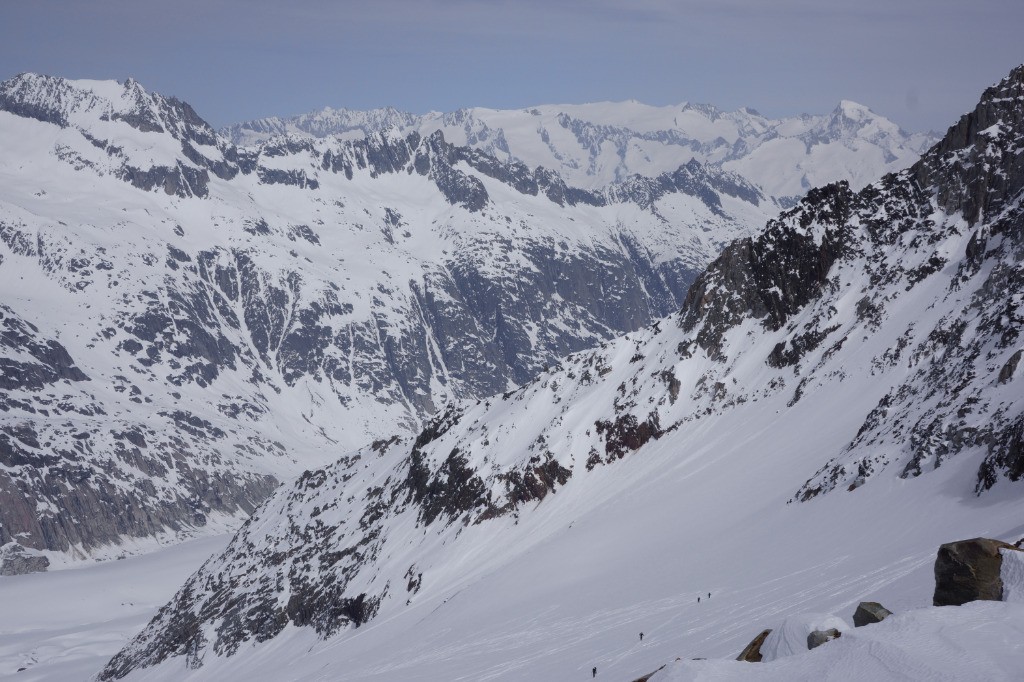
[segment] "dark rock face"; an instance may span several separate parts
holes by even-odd
[[[933,600],[934,606],[958,605],[977,600],[1002,600],[1003,586],[1000,574],[1002,563],[1001,550],[1021,551],[1008,543],[984,538],[976,538],[942,545],[938,552],[935,564],[935,590]]]
[[[747,662],[761,662],[763,658],[760,648],[772,631],[771,629],[766,629],[756,636],[739,655],[736,660]]]
[[[179,432],[173,422],[167,423],[165,432],[158,432],[149,425],[119,425],[79,433],[49,422],[29,422],[16,429],[5,426],[0,432],[0,462],[6,466],[0,476],[0,544],[16,538],[31,548],[66,551],[74,544],[87,548],[120,543],[121,537],[154,535],[162,531],[204,526],[210,513],[251,513],[274,489],[278,482],[270,476],[211,471],[204,465],[217,456],[217,438]],[[173,494],[159,493],[155,485],[173,474],[179,485]],[[141,471],[147,478],[137,478],[134,471]],[[36,511],[41,504],[47,510],[41,514]],[[145,442],[141,447],[132,441]]]
[[[848,225],[855,198],[847,184],[841,183],[810,191],[798,207],[773,220],[759,236],[733,242],[695,281],[687,293],[679,323],[687,332],[699,327],[697,342],[712,357],[720,357],[722,338],[727,331],[749,317],[760,319],[766,330],[777,330],[794,314],[820,295],[830,269],[837,260],[850,253],[850,229]],[[812,223],[823,225],[826,229],[820,243],[800,229]],[[791,361],[779,350],[776,367]],[[812,335],[811,340],[821,342]]]
[[[714,213],[721,213],[721,194],[740,199],[756,206],[765,199],[760,190],[735,174],[709,168],[692,159],[671,173],[665,173],[655,178],[633,176],[613,185],[607,192],[612,201],[634,203],[645,209],[651,209],[655,202],[667,195],[677,193],[696,197]]]
[[[0,548],[0,576],[6,576],[19,575],[38,572],[45,572],[49,566],[49,560],[45,555],[29,553],[17,543],[10,543]]]
[[[949,129],[943,139],[914,166],[915,178],[921,186],[938,186],[938,204],[949,213],[962,213],[971,224],[988,221],[1009,201],[1017,197],[1024,185],[1024,156],[1019,148],[1024,122],[1024,110],[1018,105],[1024,98],[1024,66],[1019,66],[998,84],[986,90],[974,111],[965,115]],[[987,166],[991,172],[977,173],[977,165]]]
[[[860,627],[875,623],[880,622],[893,613],[877,602],[861,602],[858,606],[853,615],[853,622],[855,627]]]
[[[123,536],[143,536],[206,525],[210,513],[250,513],[278,484],[273,477],[215,469],[226,434],[202,418],[180,409],[159,414],[146,424],[110,418],[91,391],[96,390],[64,346],[0,304],[0,347],[5,355],[0,361],[0,411],[19,416],[0,429],[0,544],[16,539],[28,548],[67,551],[73,544],[86,549],[117,543]],[[202,305],[206,298],[188,300],[171,295],[169,311],[177,320],[165,316],[163,305],[128,320],[123,328],[130,336],[122,345],[131,352],[147,351],[139,361],[151,362],[163,353],[182,360],[206,356],[207,364],[194,363],[183,366],[181,376],[201,381],[232,358],[229,344],[206,335]],[[139,405],[147,396],[125,377],[112,377],[117,390]],[[175,493],[157,492],[171,476],[179,486]]]
[[[1012,481],[1018,481],[1024,478],[1024,414],[1015,421],[1009,424],[1004,428],[994,433],[989,443],[989,453],[979,469],[977,489],[981,491],[991,488],[999,478],[1001,474]]]
[[[841,637],[841,632],[834,628],[824,630],[816,630],[810,633],[807,638],[807,644],[808,650],[814,649],[821,645],[837,638]]]
[[[76,366],[66,348],[56,341],[39,339],[39,329],[31,323],[22,319],[6,305],[0,303],[0,349],[5,357],[0,357],[0,391],[23,387],[33,390],[39,390],[48,385],[61,381],[87,381],[88,377]],[[15,360],[12,356],[19,356],[24,354],[32,358],[32,362]]]
[[[66,113],[51,105],[53,101],[73,97],[72,90],[64,79],[49,77],[34,77],[23,74],[4,83],[4,87],[0,88],[0,109],[16,115],[53,124],[63,128],[68,126]]]

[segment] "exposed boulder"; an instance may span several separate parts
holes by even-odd
[[[772,631],[771,629],[765,629],[751,641],[743,651],[739,655],[736,660],[748,662],[761,662],[763,658],[761,651],[761,647]]]
[[[1001,568],[1003,560],[1000,550],[1020,551],[1011,544],[983,537],[944,544],[939,548],[935,564],[935,589],[933,600],[934,606],[959,605],[976,600],[1001,600],[1003,596],[1003,582],[1001,578]]]
[[[831,640],[841,637],[841,632],[835,628],[831,628],[826,630],[816,630],[810,633],[807,638],[807,646],[808,650],[814,649]]]
[[[49,566],[49,560],[45,555],[31,550],[27,550],[19,544],[11,542],[0,548],[0,576],[11,576],[46,571]]]
[[[861,602],[857,608],[853,615],[853,622],[855,627],[860,627],[875,623],[880,622],[893,613],[877,602]]]
[[[849,630],[850,626],[842,618],[826,613],[799,613],[786,616],[772,631],[760,648],[763,663],[802,653],[807,651],[811,635],[817,631],[828,633],[833,631],[840,633]]]

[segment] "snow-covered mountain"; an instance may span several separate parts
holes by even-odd
[[[387,130],[416,131],[425,137],[439,130],[453,143],[479,149],[497,158],[555,170],[570,184],[595,190],[634,175],[653,176],[672,171],[688,158],[736,172],[771,195],[789,204],[812,187],[846,179],[857,190],[886,173],[908,167],[938,138],[934,134],[908,134],[889,120],[856,103],[843,100],[830,114],[770,119],[749,108],[726,113],[710,105],[692,104],[658,107],[632,102],[540,106],[522,110],[464,109],[453,112],[415,115],[390,109],[359,111],[331,108],[291,118],[267,118],[228,126],[221,132],[238,145],[255,145],[278,135],[362,137]]]
[[[733,242],[695,281],[679,313],[594,350],[576,354],[519,388],[486,399],[454,402],[415,438],[399,436],[358,450],[283,487],[247,522],[224,552],[208,561],[103,672],[101,679],[237,679],[278,669],[293,679],[567,679],[590,676],[592,666],[617,679],[632,679],[678,657],[733,655],[770,620],[799,611],[834,612],[879,594],[894,611],[925,603],[935,546],[959,535],[1021,535],[1024,411],[1020,369],[1024,260],[1024,76],[1023,65],[994,87],[918,163],[855,192],[845,181],[819,188],[756,234]]]
[[[145,91],[137,82],[76,81],[26,74],[0,84],[0,348],[0,464],[0,545],[15,540],[34,549],[87,553],[127,538],[181,531],[249,513],[280,481],[378,438],[411,431],[448,399],[486,396],[529,380],[563,356],[643,326],[677,308],[695,275],[727,242],[774,215],[778,207],[737,175],[688,160],[658,177],[630,177],[600,192],[574,188],[554,173],[446,142],[442,133],[375,134],[358,140],[279,138],[242,150],[218,135],[186,103]]]

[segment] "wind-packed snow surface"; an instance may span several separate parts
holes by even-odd
[[[949,682],[1019,679],[1023,657],[1019,643],[1024,635],[1024,606],[997,602],[974,602],[963,606],[914,610],[889,617],[881,623],[845,632],[841,638],[808,653],[761,664],[720,661],[674,661],[650,678],[648,682],[679,682],[761,680],[777,681],[806,680],[854,681],[873,680],[923,680]]]
[[[359,140],[279,138],[243,151],[217,135],[186,103],[147,92],[136,82],[75,81],[28,74],[0,83],[0,367],[0,541],[73,556],[118,554],[111,544],[244,518],[283,480],[377,439],[412,432],[446,400],[490,395],[529,380],[561,357],[644,325],[678,308],[690,282],[727,242],[763,223],[779,207],[739,176],[686,160],[659,177],[633,177],[599,192],[574,189],[551,171],[497,160],[471,148],[452,146],[440,135],[383,133]]]
[[[932,134],[911,134],[862,105],[844,99],[830,114],[771,119],[749,108],[726,113],[707,103],[657,107],[634,102],[539,106],[520,110],[464,109],[447,113],[409,114],[391,108],[363,111],[330,108],[287,119],[273,117],[232,125],[222,132],[238,145],[258,144],[281,134],[308,137],[342,136],[351,140],[388,130],[416,131],[425,136],[440,130],[453,143],[479,149],[499,159],[518,161],[555,170],[572,185],[598,189],[632,175],[653,176],[674,170],[684,158],[734,171],[780,200],[793,201],[812,187],[845,179],[858,190],[886,172],[904,169],[938,138]]]
[[[948,668],[919,665],[934,635],[954,637],[985,679],[1008,679],[1024,665],[1017,605],[951,607],[899,615],[931,602],[934,554],[941,543],[980,535],[1014,541],[1022,534],[1024,401],[1019,369],[1024,278],[1024,66],[993,88],[914,166],[854,192],[845,182],[819,188],[757,235],[734,242],[695,280],[680,313],[591,351],[575,354],[520,388],[483,400],[454,402],[416,437],[383,440],[284,486],[242,528],[222,555],[203,565],[146,629],[105,667],[102,679],[247,679],[270,672],[289,679],[411,680],[586,679],[596,667],[601,678],[634,679],[678,658],[733,657],[760,631],[809,612],[848,618],[860,600],[880,601],[897,615],[892,623],[765,666],[782,678],[868,655],[859,671],[893,670],[914,680],[967,671],[962,661]],[[673,664],[666,679],[727,678],[740,664]],[[892,648],[880,650],[886,632],[893,633]],[[986,634],[1008,632],[996,643]]]

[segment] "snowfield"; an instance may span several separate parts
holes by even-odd
[[[230,535],[216,535],[159,547],[150,547],[146,554],[117,561],[103,561],[87,566],[78,561],[70,569],[0,578],[0,680],[51,682],[89,679],[127,639],[146,623],[188,575],[213,553],[222,550]]]

